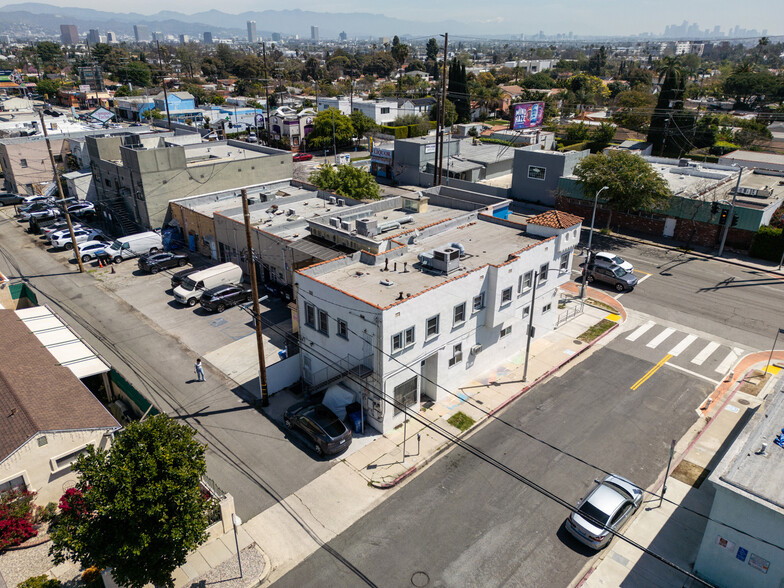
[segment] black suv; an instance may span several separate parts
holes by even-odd
[[[161,270],[176,267],[181,267],[189,263],[189,259],[187,255],[171,253],[172,252],[164,252],[162,253],[155,253],[141,256],[138,261],[138,266],[140,270],[155,274]]]
[[[246,286],[234,284],[228,284],[215,287],[205,290],[200,300],[201,306],[206,310],[213,312],[222,312],[227,308],[249,301],[251,299],[252,293],[250,286]]]

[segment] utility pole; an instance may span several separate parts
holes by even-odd
[[[58,174],[43,114],[43,110],[38,111],[44,135],[49,157],[50,163],[53,169],[54,177],[58,192],[58,197],[62,206],[69,232],[74,253],[79,269],[79,273],[84,273],[85,269],[80,255],[69,213],[68,213],[66,200],[63,191],[60,179]]]
[[[267,85],[268,81],[267,76],[268,76],[266,55],[266,43],[262,41],[262,47],[264,70],[264,81],[265,99],[266,121],[267,146],[269,146],[271,141],[270,126],[271,109],[269,103],[268,89]]]
[[[259,373],[261,396],[261,406],[265,407],[269,406],[269,401],[267,385],[267,379],[263,340],[257,278],[256,280],[255,262],[253,255],[251,232],[250,217],[247,194],[247,190],[243,188],[241,191],[244,221],[246,235],[247,249],[247,257],[252,291],[253,305],[253,313],[255,324],[259,369]]]
[[[446,69],[448,40],[448,33],[444,33],[445,40],[444,47],[444,60],[442,78],[443,79],[441,101],[441,106],[439,110],[439,116],[441,123],[441,131],[440,138],[437,136],[440,142],[439,147],[438,181],[438,185],[442,184],[444,149],[444,142],[445,112],[447,81]]]
[[[738,178],[733,196],[729,213],[726,219],[719,250],[718,253],[718,257],[722,256],[731,221],[733,217],[737,197],[742,175],[744,168],[742,165],[739,169],[739,173]]]
[[[157,52],[158,56],[159,68],[161,75],[161,81],[163,90],[166,109],[166,113],[168,125],[169,130],[172,130],[172,126],[171,122],[167,91],[166,87],[165,78],[163,72],[160,50],[160,46],[159,41],[156,40]]]
[[[335,128],[334,109],[330,109],[331,113],[332,123],[333,145],[333,156],[336,166],[338,161],[337,156],[336,145],[335,132]]]

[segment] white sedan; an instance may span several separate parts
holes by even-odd
[[[94,240],[90,240],[79,244],[79,252],[81,260],[85,263],[98,256],[102,252],[109,247],[109,244],[102,241]]]
[[[92,240],[98,240],[105,238],[101,232],[93,229],[85,228],[74,230],[74,236],[77,244],[80,243]],[[61,248],[72,249],[73,245],[69,231],[65,231],[61,234],[55,233],[56,237],[54,235],[51,241],[52,246],[56,248]]]
[[[628,273],[632,273],[634,269],[633,265],[619,256],[609,252],[599,252],[594,255],[594,264],[604,267],[619,266]]]

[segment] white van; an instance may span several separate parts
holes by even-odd
[[[194,273],[187,276],[180,285],[175,288],[173,292],[175,299],[182,304],[193,306],[199,301],[204,290],[225,284],[232,284],[241,282],[243,274],[242,269],[237,265],[233,263],[224,263]]]
[[[138,256],[163,250],[163,245],[162,236],[154,231],[134,234],[119,238],[112,243],[106,250],[115,263],[119,263],[123,260]]]

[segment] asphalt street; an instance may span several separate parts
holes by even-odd
[[[246,520],[294,492],[329,469],[331,463],[317,460],[288,438],[285,430],[258,412],[243,400],[244,394],[238,385],[218,373],[207,371],[207,383],[193,383],[193,352],[118,298],[105,294],[90,274],[80,274],[45,250],[45,246],[39,239],[24,232],[22,225],[0,214],[0,270],[11,279],[25,278],[37,294],[40,304],[47,304],[127,379],[162,411],[195,427],[199,440],[207,444],[208,475],[224,490],[233,494],[239,516]]]
[[[516,477],[457,447],[396,492],[393,496],[277,582],[280,587],[321,586],[566,586],[594,553],[572,540],[561,527],[568,509]],[[670,440],[680,438],[695,421],[694,411],[714,386],[696,375],[665,366],[655,369],[660,351],[649,347],[642,337],[632,342],[619,335],[613,342],[564,373],[531,390],[468,439],[472,445],[558,497],[574,505],[605,471],[623,474],[644,488],[652,484],[665,468]]]
[[[784,306],[784,278],[767,272],[734,265],[686,252],[642,244],[602,235],[596,231],[592,246],[595,251],[605,250],[614,252],[635,265],[635,274],[641,281],[632,293],[624,294],[621,301],[629,309],[720,336],[753,350],[770,349],[777,329],[783,326],[781,310]]]

